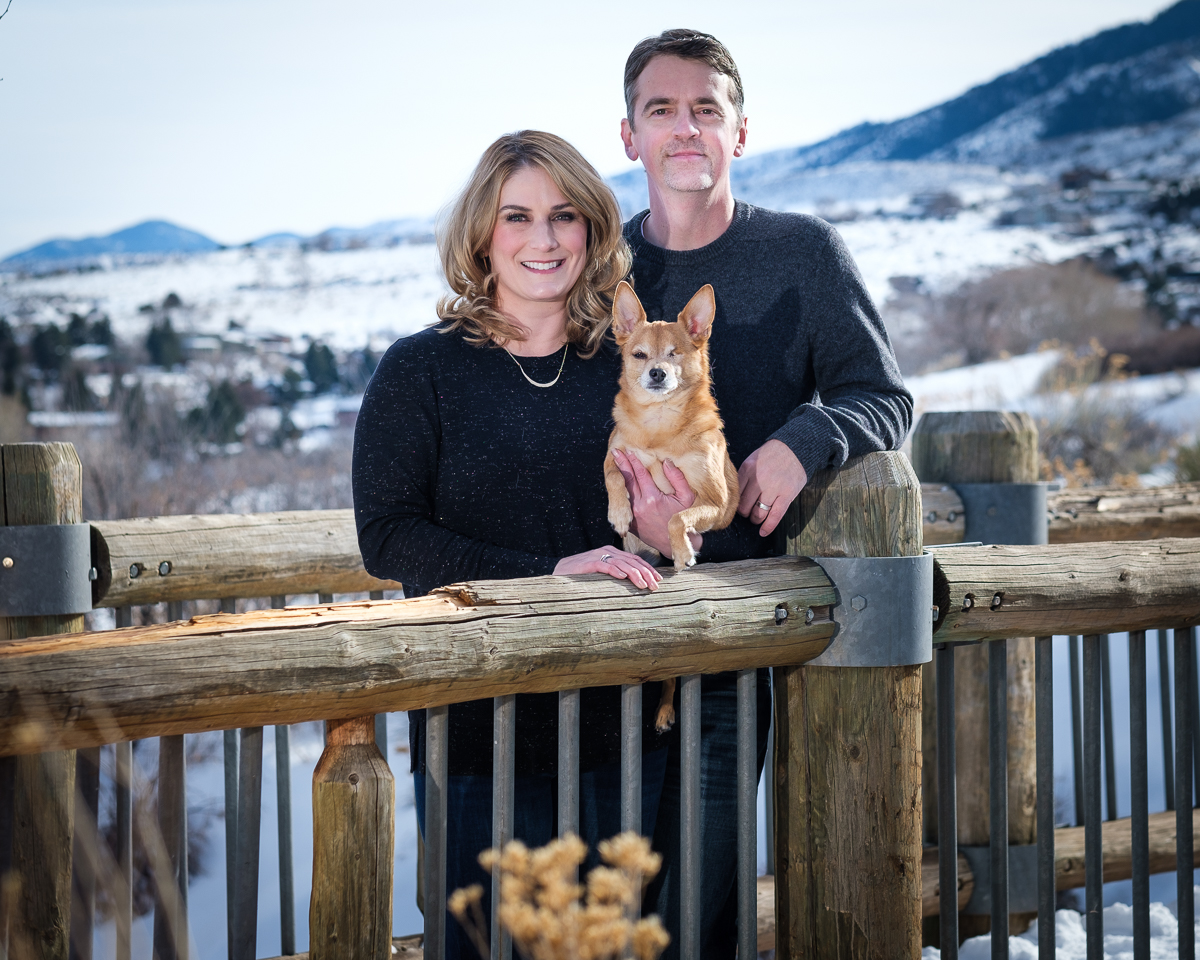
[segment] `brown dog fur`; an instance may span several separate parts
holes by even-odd
[[[711,389],[707,346],[715,313],[715,297],[711,284],[700,288],[674,322],[647,322],[645,312],[631,286],[622,281],[614,297],[612,328],[623,358],[622,376],[613,411],[614,422],[604,466],[609,502],[609,519],[630,552],[658,553],[630,532],[633,514],[624,480],[611,453],[616,448],[638,458],[664,493],[673,490],[663,471],[662,462],[668,459],[683,473],[696,496],[692,506],[674,515],[667,524],[676,571],[696,563],[689,535],[722,529],[731,523],[738,506],[738,475],[728,455],[721,420]],[[674,722],[673,704],[675,680],[666,681],[655,725],[663,731]]]

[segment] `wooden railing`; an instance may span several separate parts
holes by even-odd
[[[333,594],[399,589],[362,571],[349,510],[236,517],[182,517],[93,523],[96,606],[117,607],[127,623],[129,605],[225,597],[227,613],[93,634],[55,635],[48,617],[28,626],[7,621],[8,641],[0,646],[0,756],[41,757],[35,767],[1,769],[15,783],[35,769],[60,809],[73,813],[72,792],[65,751],[144,737],[312,720],[338,721],[505,694],[640,682],[685,674],[764,666],[780,666],[778,696],[775,837],[785,863],[802,847],[819,857],[836,851],[815,849],[799,829],[799,802],[811,830],[814,795],[823,803],[845,793],[847,802],[822,814],[850,827],[858,813],[850,799],[856,755],[826,756],[818,778],[795,738],[848,704],[879,696],[886,708],[865,711],[881,728],[837,730],[834,742],[875,752],[892,740],[920,750],[919,726],[895,707],[896,683],[912,685],[912,669],[874,668],[874,673],[808,667],[807,701],[795,700],[787,675],[825,649],[834,631],[829,608],[838,601],[835,584],[810,559],[790,558],[698,567],[647,597],[604,578],[552,578],[457,585],[414,600],[331,604]],[[1074,545],[1091,514],[1132,541],[1200,527],[1198,486],[1151,493],[1052,494],[1051,547],[963,547],[938,555],[938,642],[1121,631],[1200,623],[1200,540]],[[895,542],[907,514],[919,522],[927,543],[962,539],[963,503],[947,484],[907,484],[895,455],[883,455],[882,467],[852,466],[839,477],[816,478],[791,519],[791,549],[817,555],[841,554],[864,527],[893,542],[854,551],[904,552]],[[813,889],[814,874],[779,878],[780,956],[801,950],[805,903],[842,917],[868,913],[868,897],[834,907],[828,869],[842,870],[837,887],[850,890],[856,871],[872,871],[872,897],[886,896],[888,886],[862,857],[849,864],[810,864],[805,870],[827,871]],[[928,855],[920,863],[920,780],[916,781],[917,831],[905,840],[914,859],[898,910],[912,915],[900,954],[920,949],[919,920],[936,901]],[[320,606],[232,613],[231,597],[284,597],[302,593],[320,594]],[[43,445],[31,490],[57,489],[68,459],[58,445]],[[163,915],[177,956],[186,952],[181,905],[160,882]],[[179,875],[178,836],[166,837],[157,854],[159,873]],[[26,941],[32,956],[65,956],[66,932],[47,945]],[[333,749],[372,740],[362,723],[350,739],[330,737]],[[7,480],[28,451],[3,450]],[[71,835],[69,823],[45,824],[42,838]],[[62,914],[61,870],[47,879]],[[960,868],[958,894],[969,896],[973,877]],[[44,515],[61,522],[73,514],[60,505]],[[1064,836],[1058,846],[1074,864],[1079,858]],[[1069,864],[1060,870],[1064,883],[1078,881]],[[0,869],[18,864],[20,854],[8,854]],[[9,522],[32,522],[9,507]],[[890,502],[879,487],[903,492]],[[920,685],[909,702],[920,712]],[[801,766],[810,782],[796,789]],[[6,923],[16,924],[10,897]]]

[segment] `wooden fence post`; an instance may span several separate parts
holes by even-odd
[[[69,952],[73,833],[75,801],[76,751],[69,750],[14,758],[12,809],[13,832],[10,874],[0,880],[6,892],[9,957],[66,960]],[[69,442],[8,444],[0,448],[0,498],[3,508],[0,521],[9,526],[77,523],[82,521],[82,466],[74,448]],[[84,619],[81,615],[0,618],[0,640],[84,631]]]
[[[314,960],[391,960],[395,789],[393,774],[376,746],[374,715],[327,723],[327,744],[313,775],[314,857],[310,918],[310,957]]]
[[[1038,431],[1031,417],[1026,413],[976,411],[923,414],[912,436],[913,465],[922,482],[959,483],[1029,483],[1038,480]],[[986,644],[960,648],[955,655],[955,695],[958,844],[970,846],[989,845],[988,652]],[[1033,637],[1008,641],[1008,748],[1009,844],[1036,843],[1036,765]],[[936,742],[931,735],[924,744],[926,840],[937,844]],[[963,938],[990,930],[989,916],[961,916],[959,930]],[[932,730],[934,702],[931,672],[927,678],[925,707],[928,728]],[[1010,932],[1022,932],[1034,914],[1012,915]]]
[[[776,946],[779,958],[917,958],[921,948],[921,667],[808,667],[776,669]],[[843,469],[813,476],[788,515],[788,553],[806,556],[914,556],[922,551],[920,486],[906,457],[902,453],[876,453],[849,461]]]

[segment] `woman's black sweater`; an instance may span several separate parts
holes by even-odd
[[[417,596],[439,586],[465,580],[514,578],[551,574],[560,558],[618,542],[608,522],[603,467],[620,367],[619,355],[610,345],[586,361],[569,348],[559,382],[545,390],[530,384],[504,349],[470,346],[461,335],[429,329],[395,342],[382,359],[366,391],[355,430],[353,480],[356,522],[364,564],[370,574],[403,582],[408,596]],[[517,697],[517,773],[553,773],[557,754],[557,695],[539,694]],[[450,708],[450,768],[452,774],[491,774],[492,703],[477,700]],[[619,687],[585,690],[582,697],[581,764],[586,770],[619,759]],[[564,356],[559,351],[550,356],[518,358],[527,375],[538,382],[552,382]],[[652,722],[660,684],[647,684],[645,693],[643,743],[648,751],[666,743],[654,733]],[[424,711],[409,714],[413,769],[424,770]]]

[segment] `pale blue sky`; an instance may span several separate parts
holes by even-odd
[[[233,244],[279,229],[303,232],[435,211],[453,195],[486,144],[502,133],[525,126],[550,130],[571,139],[606,176],[629,169],[618,138],[623,62],[635,41],[671,26],[690,26],[720,36],[736,57],[746,86],[751,152],[812,142],[862,120],[892,120],[945,99],[1049,50],[1113,25],[1152,17],[1166,0],[1013,0],[998,5],[966,0],[793,0],[782,2],[616,0],[603,4],[518,4],[456,0],[418,4],[388,0],[104,0],[15,0],[0,27],[0,256],[51,237],[105,233],[147,218],[166,218]]]

